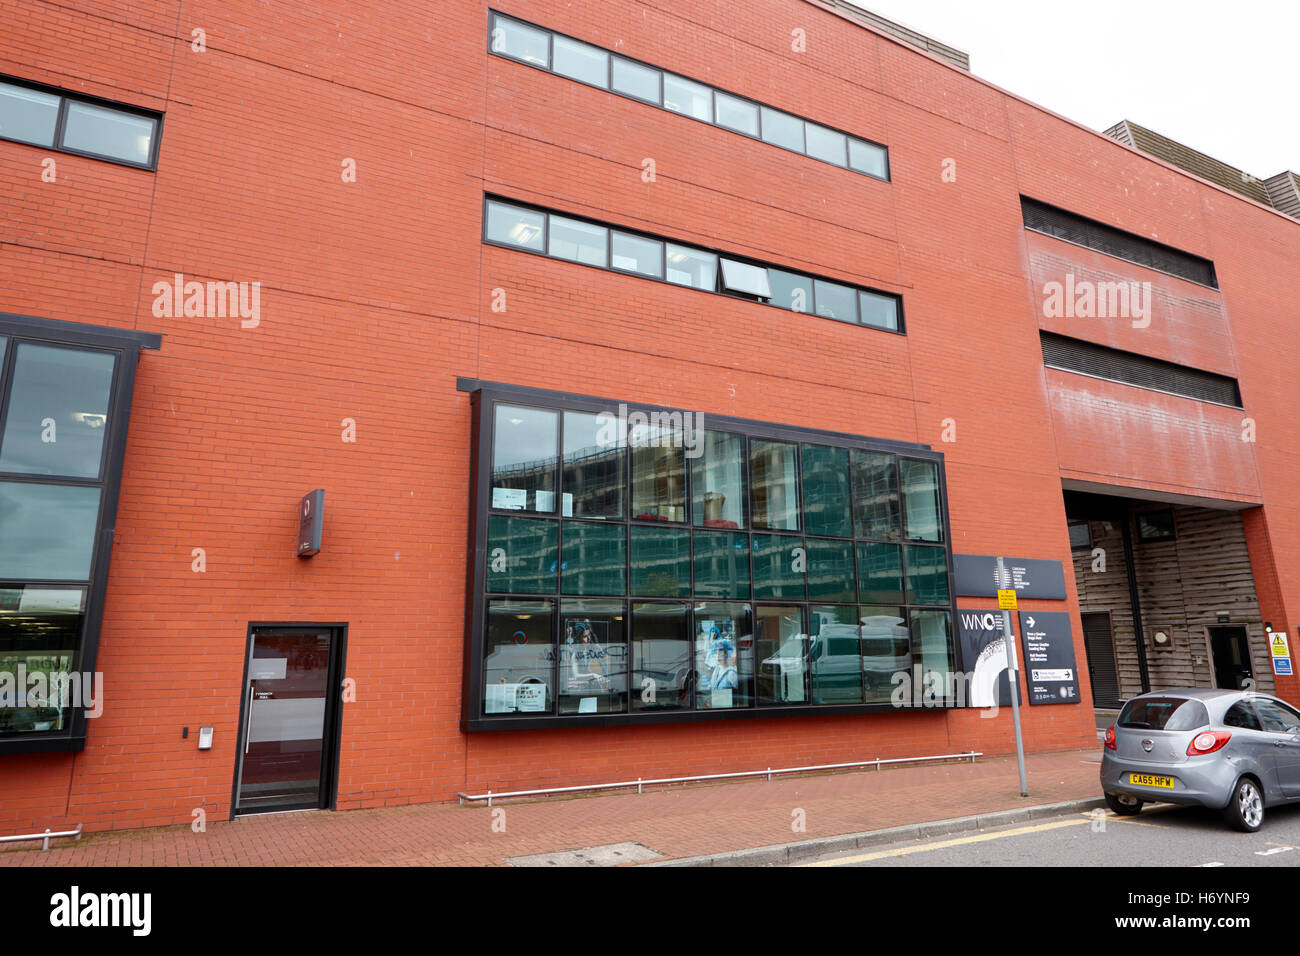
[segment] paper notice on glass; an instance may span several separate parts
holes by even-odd
[[[505,684],[490,684],[486,685],[485,708],[485,713],[503,713],[515,711],[516,706],[516,694],[519,684],[507,683]]]
[[[522,510],[526,507],[527,493],[526,489],[493,488],[492,507],[497,509],[508,510]]]
[[[562,496],[562,517],[573,517],[573,493],[564,493]]]
[[[728,688],[724,689],[713,689],[711,697],[711,707],[715,709],[726,709],[732,707],[732,689]]]
[[[537,712],[546,710],[546,698],[547,688],[545,684],[531,684],[516,684],[517,690],[516,697],[517,709],[521,712]]]
[[[255,680],[282,680],[287,678],[287,658],[283,657],[277,658],[266,658],[254,657],[249,668],[249,678]]]
[[[586,697],[580,699],[578,713],[597,713],[597,697]]]
[[[546,513],[554,512],[554,492],[538,490],[535,494],[536,498],[536,511]]]

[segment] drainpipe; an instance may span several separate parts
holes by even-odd
[[[1125,511],[1120,518],[1122,532],[1124,555],[1139,669],[1142,694],[1150,691],[1150,681],[1145,646],[1145,634],[1142,621],[1140,597],[1137,582],[1129,514]]]

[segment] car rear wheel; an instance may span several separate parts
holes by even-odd
[[[1140,813],[1144,804],[1142,800],[1127,794],[1117,794],[1105,793],[1105,799],[1110,809],[1115,813],[1121,815],[1136,815]]]
[[[1232,797],[1223,812],[1226,823],[1233,828],[1245,832],[1254,832],[1261,828],[1264,816],[1264,803],[1262,793],[1257,782],[1250,778],[1242,778],[1237,784]]]

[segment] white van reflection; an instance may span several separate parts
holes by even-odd
[[[839,703],[862,702],[864,686],[869,700],[887,699],[894,686],[894,675],[900,672],[910,673],[912,662],[909,634],[902,618],[889,615],[863,616],[858,625],[833,621],[828,615],[821,615],[816,636],[800,634],[785,638],[776,653],[761,662],[760,671],[773,699],[788,702],[803,701],[804,669],[810,672],[816,703]]]

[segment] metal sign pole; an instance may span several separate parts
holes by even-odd
[[[1021,797],[1028,797],[1027,782],[1022,733],[1019,711],[1019,684],[1010,609],[1003,609],[1003,627],[1006,650],[1009,687],[1014,726]],[[998,588],[1013,588],[1005,569],[1003,556],[998,556],[997,561]]]

